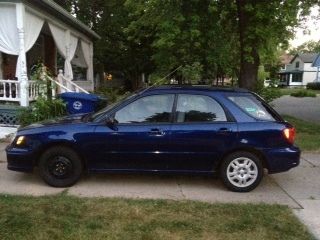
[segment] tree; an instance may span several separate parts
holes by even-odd
[[[229,23],[225,18],[224,9],[219,6],[219,2],[209,0],[175,1],[165,1],[155,0],[151,1],[141,0],[127,0],[126,5],[132,13],[133,19],[128,27],[128,31],[131,37],[137,41],[145,36],[153,36],[152,47],[153,51],[152,58],[156,66],[156,70],[159,75],[163,75],[181,66],[183,67],[176,73],[176,77],[180,80],[184,79],[188,82],[194,76],[189,69],[202,69],[198,72],[199,78],[211,79],[228,74],[232,75],[237,64],[236,53],[236,47],[234,47],[237,43],[234,38],[232,26],[224,29],[222,22]],[[187,71],[190,75],[186,76]]]
[[[290,50],[290,54],[294,55],[298,53],[320,53],[320,41],[308,41],[302,44],[297,47]]]
[[[198,69],[202,79],[223,79],[225,75],[238,77],[240,86],[254,91],[257,83],[258,70],[261,63],[274,63],[279,50],[288,48],[288,39],[293,37],[294,29],[300,22],[298,16],[303,17],[314,4],[320,4],[320,0],[230,0],[111,0],[107,1],[101,0],[88,1],[84,0],[67,0],[68,4],[57,0],[67,7],[71,4],[71,11],[81,20],[103,37],[95,46],[97,64],[109,70],[121,71],[131,80],[134,88],[138,87],[139,77],[142,73],[150,73],[154,71],[160,75],[170,72],[180,66],[187,71],[178,71],[176,74],[179,79],[188,78],[185,74],[191,69]]]
[[[253,90],[254,90],[257,82],[257,74],[261,61],[261,57],[269,58],[274,53],[276,53],[279,46],[287,47],[288,41],[293,35],[293,28],[298,25],[299,21],[298,17],[299,11],[301,16],[308,14],[310,7],[314,4],[319,3],[319,1],[305,0],[307,1],[291,0],[284,0],[280,1],[276,0],[265,1],[245,0],[236,0],[238,21],[238,28],[240,47],[240,58],[241,60],[240,67],[239,86]]]

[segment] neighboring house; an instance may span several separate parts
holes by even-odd
[[[308,83],[313,82],[316,80],[317,72],[317,68],[312,65],[312,64],[316,58],[317,54],[315,53],[297,53],[293,58],[290,62],[290,63],[285,66],[285,69],[281,69],[279,73],[280,77],[280,81],[279,85],[286,86],[306,86]]]
[[[30,80],[33,68],[37,63],[42,62],[56,76],[53,80],[57,82],[59,92],[70,91],[77,91],[86,92],[94,89],[93,52],[93,41],[99,39],[99,36],[88,27],[79,21],[58,5],[51,0],[0,0],[0,102],[15,102],[22,106],[26,106],[37,97],[38,92],[36,82]],[[58,58],[62,60],[62,72],[58,68]]]
[[[315,67],[317,69],[316,78],[315,82],[320,82],[320,54],[318,54],[314,61],[313,60],[312,67]]]
[[[284,54],[280,56],[281,67],[281,71],[283,71],[287,70],[287,66],[289,65],[291,61],[294,57],[293,55],[288,54]]]

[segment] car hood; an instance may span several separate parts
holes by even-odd
[[[63,125],[67,124],[80,123],[84,122],[84,119],[86,115],[88,115],[88,113],[86,114],[79,114],[71,115],[63,117],[47,120],[29,125],[25,127],[20,128],[19,131],[20,131],[37,128],[50,126],[55,125]]]

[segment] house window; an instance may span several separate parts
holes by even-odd
[[[300,64],[301,63],[297,61],[295,65],[296,68],[299,68]]]
[[[294,73],[292,77],[292,82],[302,82],[303,78],[303,73]]]

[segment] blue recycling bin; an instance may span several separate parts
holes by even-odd
[[[94,112],[96,109],[100,100],[100,97],[96,95],[92,94],[80,93],[70,92],[66,92],[68,93],[63,93],[59,95],[67,104],[67,112],[70,114],[77,114]]]

